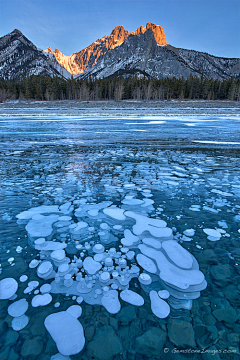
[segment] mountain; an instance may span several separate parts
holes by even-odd
[[[167,43],[164,31],[161,26],[148,22],[145,28],[141,26],[135,31],[130,33],[121,26],[116,26],[109,36],[105,36],[97,40],[84,49],[69,56],[64,55],[57,48],[53,51],[50,47],[45,51],[39,49],[18,30],[12,32],[0,38],[0,78],[7,79],[18,79],[24,76],[38,75],[63,77],[67,79],[73,75],[78,78],[86,78],[90,76],[98,78],[107,77],[125,77],[134,75],[152,77],[159,79],[167,77],[186,78],[191,76],[210,78],[222,80],[232,77],[236,79],[240,77],[240,59],[215,57],[206,53],[173,47]]]
[[[131,34],[128,37],[121,45],[113,49],[105,54],[100,56],[94,66],[89,65],[87,70],[78,77],[85,78],[90,76],[99,78],[113,76],[128,76],[135,73],[160,79],[167,77],[187,78],[191,75],[197,77],[203,77],[223,80],[231,77],[238,78],[240,74],[240,59],[232,59],[216,57],[205,53],[192,50],[187,50],[174,47],[170,45],[160,46],[157,42],[153,32],[150,28],[138,36]]]
[[[157,78],[174,77],[180,78],[181,77],[188,78],[190,75],[198,77],[204,77],[223,80],[231,77],[238,78],[240,75],[240,59],[215,57],[206,53],[178,48],[173,47],[167,43],[163,28],[158,25],[149,22],[145,27],[140,26],[136,31],[130,33],[121,26],[116,27],[109,36],[105,36],[84,49],[69,56],[66,56],[57,49],[53,51],[50,47],[46,51],[54,55],[58,62],[74,75],[78,75],[79,78],[86,78],[90,76],[99,78],[113,76],[130,76],[134,74]]]
[[[46,52],[53,54],[58,62],[68,70],[71,74],[75,75],[83,73],[97,64],[99,58],[107,54],[113,49],[119,46],[126,41],[129,35],[129,32],[125,30],[123,26],[116,26],[109,36],[105,36],[102,38],[97,40],[90,45],[84,49],[69,56],[67,56],[62,53],[57,49],[53,50],[49,47]],[[167,44],[163,28],[159,26],[149,22],[144,28],[141,26],[134,32],[131,33],[131,35],[137,35],[144,34],[148,29],[152,29],[152,31],[156,40],[158,45],[163,45]]]
[[[22,76],[40,75],[47,76],[57,76],[67,78],[71,77],[71,74],[62,66],[57,61],[55,57],[51,54],[46,53],[42,50],[38,48],[22,34],[19,30],[15,29],[14,31],[0,38],[0,78],[7,79],[18,79]]]

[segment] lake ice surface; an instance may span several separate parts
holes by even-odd
[[[106,249],[113,247],[122,254],[128,265],[139,265],[131,253],[132,246],[136,256],[141,251],[135,249],[138,245],[123,246],[120,240],[124,238],[124,228],[133,229],[134,221],[128,217],[129,224],[113,218],[105,226],[107,214],[95,205],[105,201],[125,211],[134,211],[150,218],[164,220],[173,231],[173,239],[179,242],[194,258],[194,270],[198,262],[199,269],[205,276],[208,286],[191,290],[185,301],[175,283],[156,282],[156,276],[140,267],[140,272],[152,277],[152,285],[146,285],[133,276],[128,289],[142,296],[144,303],[143,307],[148,317],[147,323],[140,307],[136,306],[134,311],[119,297],[121,312],[117,301],[115,309],[113,302],[116,297],[116,285],[100,294],[96,293],[96,297],[110,291],[110,314],[98,305],[81,303],[83,313],[79,319],[84,329],[91,327],[96,336],[101,318],[102,324],[119,324],[114,327],[115,335],[121,339],[126,354],[135,347],[138,338],[153,326],[165,327],[172,346],[183,347],[192,346],[193,342],[181,343],[181,334],[177,333],[176,317],[187,323],[194,335],[197,348],[214,346],[218,349],[237,347],[226,340],[219,344],[215,334],[224,329],[227,340],[234,336],[239,326],[237,318],[228,327],[215,310],[237,309],[240,292],[239,249],[240,210],[239,200],[240,194],[239,124],[240,118],[239,107],[207,106],[190,102],[182,107],[177,104],[161,107],[140,105],[91,107],[70,103],[63,105],[1,105],[0,110],[1,144],[1,214],[1,256],[0,279],[13,278],[18,281],[17,299],[1,301],[3,326],[9,335],[1,334],[3,345],[0,352],[11,352],[8,348],[12,318],[7,320],[7,308],[15,301],[25,298],[29,305],[26,315],[29,319],[23,330],[18,331],[19,337],[12,350],[23,357],[28,356],[25,342],[37,335],[42,345],[35,348],[38,360],[45,351],[49,358],[59,351],[55,348],[54,352],[47,347],[49,336],[44,326],[44,320],[50,314],[67,310],[72,305],[77,305],[78,292],[70,294],[66,291],[62,294],[51,293],[52,301],[43,306],[37,307],[31,305],[33,298],[37,296],[41,299],[49,296],[40,293],[42,285],[51,283],[53,279],[43,278],[36,276],[40,259],[44,265],[44,253],[40,254],[39,248],[33,248],[33,238],[29,239],[25,227],[29,220],[16,219],[17,214],[42,205],[60,207],[66,203],[71,211],[58,215],[64,217],[57,221],[56,212],[44,214],[55,218],[53,241],[67,243],[66,253],[70,261],[86,257],[90,247],[100,240],[104,243],[108,226],[116,240],[106,245]],[[151,310],[149,292],[157,296],[157,291],[169,290],[171,295],[167,300],[171,309],[170,314],[165,320],[154,317]],[[73,359],[88,352],[97,337],[87,339],[85,346],[80,354],[72,356]],[[151,235],[148,231],[139,241],[151,249]],[[134,331],[127,335],[121,335],[126,322]],[[87,221],[87,231],[78,224],[79,234],[74,224]],[[200,335],[197,326],[200,320],[206,336]],[[42,215],[35,213],[32,221],[39,222]],[[100,275],[104,283],[109,276],[103,271]],[[179,339],[178,343],[171,334],[173,328]],[[22,275],[29,277],[25,283],[19,280]],[[85,204],[89,206],[84,213],[80,208]],[[36,265],[29,267],[29,262],[37,260]],[[123,243],[132,243],[129,236]],[[126,320],[127,312],[131,313],[130,320]],[[64,281],[69,284],[71,280],[68,276]],[[39,324],[39,331],[34,324],[37,320]],[[24,331],[28,332],[28,338],[23,337]],[[36,287],[29,283],[39,281]],[[129,336],[131,345],[125,341]],[[171,262],[171,256],[164,255]],[[57,253],[59,262],[62,255]],[[102,255],[96,254],[96,260]]]

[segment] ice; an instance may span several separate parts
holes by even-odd
[[[54,222],[56,222],[57,221],[59,217],[58,215],[52,215],[54,214],[44,217],[44,219],[40,220],[30,220],[26,226],[26,229],[30,238],[37,238],[42,237],[46,238],[51,237],[53,230],[52,226]]]
[[[52,300],[52,296],[48,293],[46,293],[42,295],[37,295],[33,297],[31,304],[33,307],[44,306],[48,305]]]
[[[40,264],[41,261],[36,259],[33,259],[29,264],[29,268],[32,268],[30,269],[35,268]]]
[[[6,278],[0,281],[0,300],[10,299],[16,292],[18,288],[18,284],[16,280],[12,278]]]
[[[37,239],[34,243],[36,245],[34,246],[36,250],[50,251],[61,250],[66,248],[67,244],[58,242],[56,241],[45,241],[40,245],[36,244]]]
[[[85,343],[85,339],[82,326],[75,316],[72,316],[71,311],[63,311],[61,312],[55,313],[47,316],[44,322],[46,328],[55,342],[59,352],[64,356],[68,356],[78,354],[83,348]]]
[[[220,231],[213,229],[212,229],[207,228],[203,229],[204,233],[208,235],[208,240],[212,241],[216,241],[220,240],[220,239],[222,235]]]
[[[183,233],[185,236],[190,237],[191,237],[195,235],[195,230],[193,229],[186,229]]]
[[[41,206],[35,207],[23,212],[19,213],[16,217],[21,220],[28,220],[32,218],[32,216],[40,214],[57,213],[59,213],[60,212],[58,206],[54,205],[48,205],[50,206],[42,205]]]
[[[82,308],[78,305],[73,305],[69,307],[66,311],[72,315],[72,316],[76,318],[76,319],[80,317],[82,313]]]
[[[24,314],[18,317],[14,317],[11,323],[11,325],[13,329],[13,330],[18,331],[19,331],[26,327],[29,321],[29,317]]]
[[[185,269],[189,269],[192,268],[193,263],[193,259],[191,254],[180,245],[174,240],[168,240],[170,241],[165,241],[162,243],[162,247],[165,251],[170,259],[178,266]]]
[[[159,275],[162,280],[177,287],[181,289],[186,289],[190,287],[188,286],[201,284],[204,280],[204,275],[200,271],[196,270],[184,270],[170,263],[167,259],[162,252],[154,250],[153,248],[150,248],[142,244],[138,246],[141,252],[145,255],[151,258],[156,261],[158,268],[160,272]]]
[[[53,266],[51,262],[49,261],[43,261],[38,267],[37,269],[37,273],[39,277],[44,279],[48,279],[55,276],[55,274],[53,270]]]
[[[120,291],[120,296],[122,300],[131,304],[135,306],[142,306],[144,303],[144,299],[138,294],[130,290],[127,289],[121,292]]]
[[[167,299],[168,305],[176,310],[176,317],[179,309],[189,310],[192,305],[192,300],[198,298],[206,283],[195,258],[185,248],[197,256],[205,273],[205,249],[215,251],[221,261],[226,249],[226,242],[231,248],[226,251],[234,262],[238,260],[233,250],[235,246],[233,234],[240,227],[231,220],[240,221],[238,200],[240,185],[238,173],[239,162],[235,154],[231,157],[226,153],[201,151],[201,145],[194,145],[191,140],[198,125],[191,129],[180,126],[179,114],[162,127],[162,134],[152,131],[136,138],[130,131],[112,133],[111,140],[114,144],[109,144],[109,135],[112,131],[112,119],[104,115],[95,122],[104,121],[105,132],[92,132],[88,113],[80,125],[88,129],[88,136],[71,129],[79,125],[79,119],[67,119],[73,126],[68,128],[68,137],[63,130],[59,139],[45,135],[38,139],[38,132],[34,134],[37,144],[19,141],[16,146],[26,146],[29,150],[21,154],[21,161],[15,161],[15,155],[9,155],[9,163],[20,171],[13,176],[6,173],[4,180],[5,193],[16,193],[20,201],[19,210],[12,209],[5,204],[2,212],[19,213],[17,222],[21,230],[18,235],[13,233],[13,243],[7,240],[6,249],[10,254],[2,259],[2,272],[11,270],[15,275],[17,266],[10,268],[7,261],[14,257],[14,263],[18,266],[18,260],[23,259],[30,268],[22,271],[32,279],[39,275],[40,289],[29,286],[23,293],[33,293],[24,297],[35,303],[41,303],[42,296],[49,294],[55,300],[43,311],[59,311],[54,308],[61,305],[66,310],[67,302],[74,304],[104,305],[106,310],[114,314],[119,311],[122,301],[138,306],[139,294],[148,302],[150,292],[155,290],[159,299]],[[212,227],[220,233],[222,256],[217,244],[209,243],[201,234],[201,229]],[[181,142],[172,142],[173,129],[181,132]],[[139,112],[156,111],[167,114],[164,106],[160,109],[148,109],[143,107]],[[44,222],[49,229],[46,239],[39,226]],[[202,135],[211,137],[211,132],[202,127]],[[27,234],[23,227],[29,228],[32,223],[37,226]],[[80,133],[86,143],[82,146],[79,139]],[[223,233],[226,223],[230,234]],[[17,244],[23,252],[15,253]],[[116,127],[119,121],[117,116],[113,120]],[[33,313],[43,309],[35,306]],[[212,242],[217,237],[207,235]],[[72,112],[79,111],[77,103]],[[188,313],[184,311],[180,313],[183,318]],[[192,151],[185,150],[190,144]],[[122,142],[126,135],[126,144]],[[195,115],[194,124],[198,123]],[[54,222],[47,222],[54,217]]]
[[[21,299],[11,304],[8,308],[8,314],[13,317],[18,317],[22,316],[26,312],[28,308],[28,304],[26,300],[27,299]]]
[[[121,241],[122,245],[127,246],[131,246],[135,245],[139,243],[139,237],[132,234],[132,233],[129,229],[125,229],[127,230],[124,230],[124,235],[125,237],[121,239]]]
[[[157,240],[153,238],[144,238],[143,237],[142,242],[145,244],[154,248],[158,250],[161,249],[162,246],[160,241]]]
[[[98,262],[94,261],[91,257],[86,257],[83,262],[83,266],[85,270],[89,275],[93,275],[102,268],[102,265]]]
[[[124,214],[124,209],[122,209],[115,207],[108,207],[110,208],[105,208],[103,211],[104,214],[116,220],[120,221],[124,221],[126,218],[126,216]]]
[[[172,231],[171,229],[166,227],[166,222],[162,220],[149,218],[145,216],[138,214],[135,213],[131,211],[127,211],[126,210],[125,215],[132,218],[136,220],[136,224],[133,227],[133,233],[136,235],[141,235],[143,232],[148,231],[152,236],[166,240],[172,238]]]
[[[52,288],[50,284],[45,284],[41,286],[40,289],[41,294],[51,293],[49,292],[51,292],[51,288]]]
[[[152,283],[152,279],[150,275],[145,273],[141,273],[138,278],[139,282],[142,284],[146,285],[150,285]]]
[[[121,306],[118,298],[118,294],[117,290],[109,290],[102,298],[101,303],[102,301],[102,304],[105,308],[110,314],[115,314],[119,312],[121,308]]]
[[[145,270],[149,272],[154,274],[157,273],[157,268],[153,261],[149,258],[146,256],[142,254],[138,254],[136,258],[137,261],[140,266]]]
[[[158,291],[158,296],[163,299],[165,299],[169,298],[170,294],[167,290],[162,290]]]
[[[150,295],[151,305],[151,309],[152,311],[157,317],[162,319],[167,317],[168,316],[170,312],[170,308],[166,301],[162,300],[158,295],[158,294],[156,291],[152,290],[149,295]]]

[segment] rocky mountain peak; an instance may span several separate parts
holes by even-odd
[[[13,34],[17,34],[21,36],[23,36],[22,32],[20,30],[16,29],[15,29],[10,33]]]
[[[148,22],[146,25],[146,27],[140,26],[135,32],[131,32],[131,35],[139,35],[144,33],[149,29],[151,29],[152,30],[156,41],[158,45],[166,45],[167,43],[165,35],[164,30],[161,26],[157,25],[154,23]]]

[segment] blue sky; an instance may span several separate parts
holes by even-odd
[[[131,32],[141,25],[145,26],[147,22],[154,22],[164,28],[167,42],[173,46],[207,52],[216,56],[229,57],[240,57],[240,0],[110,0],[0,0],[0,37],[17,28],[38,47],[44,49],[51,45],[53,49],[57,48],[66,55],[79,51],[104,35],[109,35],[115,26],[122,25]]]

